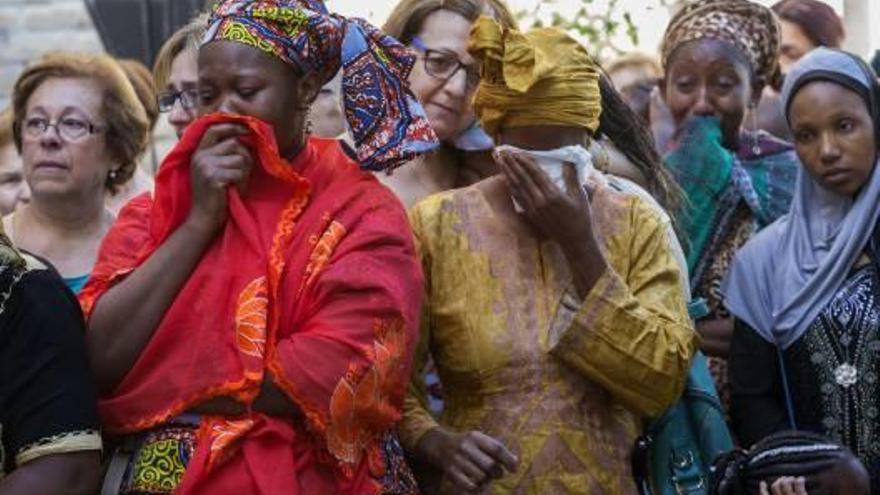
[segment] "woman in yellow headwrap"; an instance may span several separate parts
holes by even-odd
[[[635,493],[629,465],[629,451],[639,430],[639,417],[662,412],[681,392],[695,345],[682,294],[682,275],[669,250],[665,221],[639,197],[618,192],[593,167],[587,150],[601,114],[598,68],[581,45],[558,29],[537,29],[523,35],[482,17],[472,32],[470,51],[482,64],[482,76],[474,106],[483,126],[500,146],[494,156],[502,173],[466,188],[435,195],[416,205],[410,214],[426,277],[426,299],[418,360],[430,354],[436,363],[447,403],[439,421],[428,414],[419,377],[415,378],[405,405],[400,435],[410,454],[444,471],[439,493]],[[589,195],[581,186],[583,178],[590,184]]]

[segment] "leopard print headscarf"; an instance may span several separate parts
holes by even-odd
[[[663,66],[667,69],[670,56],[678,47],[687,42],[702,39],[715,39],[729,43],[742,52],[751,63],[755,75],[762,78],[765,83],[772,83],[778,76],[778,59],[780,44],[780,27],[775,15],[769,8],[748,0],[696,0],[686,5],[674,16],[666,30],[661,48]]]

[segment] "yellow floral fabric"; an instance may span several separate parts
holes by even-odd
[[[426,296],[416,370],[421,370],[429,354],[434,359],[444,392],[445,408],[438,421],[427,410],[421,374],[414,375],[400,427],[403,444],[411,450],[426,432],[439,425],[458,432],[477,430],[503,441],[520,459],[519,470],[493,483],[485,494],[635,494],[628,455],[644,418],[664,411],[681,394],[695,345],[695,336],[686,311],[679,267],[668,249],[668,232],[659,215],[639,198],[604,187],[594,191],[591,199],[595,232],[610,266],[584,301],[577,297],[565,256],[557,244],[537,239],[507,201],[492,200],[505,185],[495,177],[464,189],[434,195],[413,207],[411,221],[419,246],[426,278]],[[455,493],[448,485],[440,493]]]

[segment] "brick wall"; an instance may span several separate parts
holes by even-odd
[[[25,65],[45,52],[59,49],[73,51],[104,52],[102,44],[83,0],[0,0],[0,109],[6,108],[10,103],[11,91],[16,79]],[[173,131],[161,116],[152,140],[155,154],[149,151],[145,154],[143,166],[148,170],[153,170],[153,155],[161,159],[175,142]]]
[[[104,50],[88,13],[83,0],[0,0],[0,109],[8,104],[12,87],[18,75],[26,63],[47,51],[60,49],[95,52]]]

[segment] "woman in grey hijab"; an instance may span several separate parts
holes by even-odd
[[[880,494],[880,234],[876,225],[880,216],[880,173],[875,172],[880,140],[880,88],[866,64],[852,54],[820,47],[802,59],[788,74],[782,93],[785,112],[802,166],[790,212],[765,229],[740,251],[722,287],[726,306],[737,320],[730,356],[730,375],[733,426],[742,443],[749,445],[772,433],[791,428],[813,431],[846,445],[865,463],[872,477],[872,494]]]

